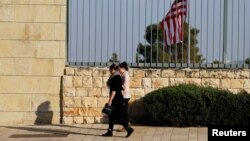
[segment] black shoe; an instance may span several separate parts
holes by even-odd
[[[111,129],[107,129],[109,130],[104,134],[101,135],[105,137],[109,137],[113,136],[112,131]]]
[[[134,131],[134,129],[130,127],[127,128],[127,133],[126,138],[130,136]]]

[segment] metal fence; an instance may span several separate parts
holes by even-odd
[[[249,68],[250,44],[250,17],[246,14],[250,13],[250,1],[246,0],[188,0],[188,16],[185,23],[183,24],[184,38],[183,42],[168,46],[165,45],[163,39],[163,31],[160,23],[170,9],[171,5],[175,0],[68,0],[68,37],[67,60],[69,65],[76,66],[106,66],[113,62],[118,62],[127,61],[131,67],[170,67],[183,68],[187,67],[194,68]]]

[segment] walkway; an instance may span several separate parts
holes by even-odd
[[[36,125],[24,126],[0,126],[0,141],[207,141],[207,128],[201,127],[189,127],[185,128],[173,127],[159,127],[143,126],[139,125],[134,127],[135,131],[129,138],[124,138],[127,132],[119,132],[115,131],[120,127],[116,125],[113,137],[102,137],[101,134],[105,133],[108,125],[106,124],[87,124],[83,125],[77,125],[73,126],[61,125],[44,125],[40,126]]]

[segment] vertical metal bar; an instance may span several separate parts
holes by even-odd
[[[76,28],[75,26],[76,30],[76,39],[75,37],[76,44],[76,48],[75,52],[76,58],[75,62],[78,62],[78,12],[79,14],[78,9],[78,0],[75,2],[77,3],[76,8]]]
[[[88,58],[88,62],[90,62],[90,53],[91,55],[90,51],[91,53],[90,48],[90,38],[91,34],[90,36],[90,31],[91,25],[90,27],[91,23],[91,1],[89,0],[89,26],[88,24],[89,28],[88,33],[89,33],[88,40],[88,52],[89,50]]]
[[[224,59],[221,59],[221,28],[222,24],[221,26],[221,21],[222,17],[221,19],[222,15],[221,17],[222,13],[221,11],[222,9],[222,0],[220,0],[220,14],[219,12],[220,18],[219,23],[220,21],[219,26],[219,59],[220,61]]]
[[[224,0],[224,11],[223,26],[224,24],[223,29],[223,63],[226,64],[227,54],[227,26],[228,26],[227,22],[228,8],[228,0]]]
[[[108,7],[107,11],[108,9],[107,23],[107,58],[106,58],[108,62],[108,58],[109,54],[108,56],[109,52],[109,46],[110,48],[109,41],[109,35],[110,37],[109,33],[110,34],[109,30],[109,26],[110,14],[110,5],[109,7],[110,3],[110,0],[106,0],[108,1]]]
[[[245,13],[245,4],[246,6],[245,0],[244,1],[244,14],[243,21],[244,19],[243,26],[243,60],[247,59],[245,57],[245,47],[246,49],[245,39],[246,35],[245,37],[245,28],[246,30],[245,25],[245,18],[246,20]]]
[[[71,61],[71,40],[72,40],[71,36],[72,36],[71,30],[71,26],[72,22],[71,24],[72,20],[72,1],[69,0],[67,1],[69,6],[68,11],[68,17],[67,15],[68,21],[67,20],[68,26],[68,35],[67,33],[68,39],[68,45],[67,50],[68,48],[67,53],[67,57],[69,64]]]
[[[169,46],[169,59],[170,60],[169,63],[172,63],[172,49],[171,49],[171,45]],[[172,0],[170,0],[170,9],[172,4]],[[170,15],[172,16],[172,10],[170,11]],[[172,17],[171,17],[172,18]]]
[[[140,26],[141,28],[140,23],[141,25],[140,19],[141,15],[140,17],[140,9],[141,5],[140,0],[139,0],[139,4],[138,13],[138,44],[140,41]],[[140,46],[137,47],[139,48],[137,52],[137,57],[136,55],[137,59],[137,63],[139,64],[140,60],[139,61],[140,57],[140,54],[141,56],[140,51]],[[144,58],[145,60],[145,57]]]
[[[202,19],[203,15],[202,17],[203,13],[203,7],[202,9],[203,1],[203,0],[201,0],[201,18],[200,16],[201,24],[201,31],[200,35],[201,33],[200,38],[200,51],[202,55],[202,44],[203,30],[203,21],[202,23],[203,20]]]
[[[95,34],[95,40],[94,38],[95,42],[95,61],[96,63],[96,59],[97,55],[96,56],[97,52],[97,42],[96,44],[97,38],[97,29],[96,31],[97,25],[97,0],[95,0],[95,32],[94,30]]]
[[[195,27],[197,27],[197,21],[196,23],[197,13],[197,0],[195,0],[195,20],[194,18],[195,22]],[[193,53],[194,54],[193,58],[193,62],[195,65],[196,61],[196,46],[194,46]],[[195,28],[195,33],[194,34],[196,40],[196,34],[197,36],[196,30]]]
[[[163,62],[162,60],[163,66],[165,62],[165,57],[164,57],[166,50],[166,46],[167,48],[164,37],[165,36],[165,32],[163,28],[162,31],[163,29],[163,47],[162,49],[163,53],[162,58]],[[163,1],[164,5],[163,10],[164,8],[163,13],[163,19],[165,16],[166,11],[165,13],[166,10],[166,5],[165,0],[164,1],[164,3]],[[169,58],[168,63],[170,63],[169,60],[170,60]]]
[[[190,27],[191,29],[190,24],[190,12],[191,14],[190,5],[190,0],[188,2],[188,63],[187,61],[188,65],[189,68],[190,62]]]
[[[156,38],[157,42],[157,50],[156,57],[157,55],[156,62],[157,64],[158,62],[158,55],[159,41],[159,35],[158,37],[159,31],[159,23],[157,23],[157,40]],[[157,21],[159,21],[159,0],[157,0]]]
[[[116,14],[115,16],[116,10],[116,0],[114,0],[114,13],[113,11],[114,16],[113,14],[114,20],[114,29],[113,33],[114,31],[113,35],[114,33],[113,44],[113,54],[115,51],[115,44],[116,38],[115,34],[116,28],[116,17],[115,19]]]
[[[212,52],[212,59],[215,60],[214,56],[215,44],[214,42],[215,38],[214,40],[215,36],[215,31],[214,33],[215,29],[215,0],[213,0],[213,11],[212,9],[213,13],[213,36],[212,41],[213,45]]]
[[[206,32],[207,30],[206,34],[207,32],[206,37],[206,55],[207,61],[206,62],[208,65],[208,58],[209,60],[208,53],[208,38],[209,34],[208,36],[209,28],[209,0],[207,0],[207,14],[206,12],[207,16],[207,27]]]
[[[152,58],[153,60],[152,56],[153,52],[152,54],[153,40],[152,42],[153,38],[153,37],[152,33],[153,34],[152,30],[153,32],[152,27],[153,29],[152,22],[152,17],[153,17],[152,13],[153,5],[152,7],[153,3],[153,0],[151,0],[150,8],[151,12],[151,32],[150,30],[151,34],[151,38],[150,36],[151,40],[150,38],[151,42],[150,40],[151,44],[150,47],[151,45],[151,52],[150,56],[151,60],[150,58],[150,63],[152,63]]]
[[[120,24],[119,22],[120,26],[120,27],[119,31],[120,29],[119,33],[120,31],[119,39],[119,47],[120,45],[119,54],[119,61],[121,61],[121,34],[122,36],[121,31],[122,26],[121,28],[122,22],[121,24],[122,18],[121,19],[122,15],[121,12],[122,14],[122,0],[120,0]]]
[[[84,4],[85,0],[83,0],[83,4],[82,7],[83,5],[82,12],[83,10],[82,17],[82,58],[81,63],[85,62],[84,61],[84,13],[85,15],[84,8]]]
[[[175,44],[175,62],[177,65],[178,61],[178,56],[177,45],[177,41]],[[179,29],[178,28],[178,22],[177,24],[176,29],[177,33]],[[176,12],[179,13],[177,12],[178,10],[178,6],[177,6],[176,7]],[[176,5],[177,5],[178,2],[178,0],[175,1]],[[178,14],[175,15],[175,16],[176,20],[178,17],[177,18]]]
[[[237,53],[237,63],[238,65],[239,58],[239,54],[240,42],[239,44],[240,37],[239,39],[240,34],[239,36],[240,28],[239,29],[240,25],[240,21],[239,23],[240,17],[239,19],[240,15],[240,0],[238,0],[238,32],[237,33],[238,37],[237,42],[238,40],[237,44],[238,42]]]
[[[131,44],[132,52],[132,63],[134,63],[134,47],[133,49],[134,41],[134,0],[132,0],[132,18],[131,22],[132,28],[132,46]],[[139,42],[138,41],[138,43],[139,43]]]
[[[127,27],[128,23],[128,0],[126,0],[126,34],[125,32],[126,36],[125,35],[126,40],[124,41],[126,41],[125,45],[126,51],[126,61],[129,59],[127,59],[128,45],[127,47],[128,43],[127,45],[128,40],[128,36],[127,38],[128,32],[128,25]]]
[[[145,50],[144,51],[144,57],[145,55],[144,63],[144,67],[146,62],[147,57],[146,54],[147,56],[146,51],[147,47],[146,43],[146,39],[144,39],[144,43],[145,41],[144,46]],[[145,16],[145,27],[147,27],[147,22],[146,24],[147,17],[146,13],[147,15],[147,0],[145,0],[145,14],[144,12]]]
[[[184,63],[184,32],[183,32],[182,36],[183,42],[182,40],[181,51],[181,63]],[[184,20],[183,22],[182,20],[182,27],[181,27],[183,31],[183,29],[184,25],[183,27]],[[196,2],[195,3],[196,5]],[[196,7],[195,6],[195,8],[196,8]],[[188,10],[188,12],[189,12],[189,11]],[[182,17],[182,19],[183,19],[183,18]]]
[[[234,39],[233,41],[234,33],[234,0],[232,0],[232,14],[231,12],[232,16],[232,20],[231,23],[232,21],[231,29],[232,27],[231,31],[232,29],[231,40],[231,63],[232,65],[233,57],[233,45],[234,41],[233,43]]]
[[[104,14],[103,9],[103,0],[101,2],[101,25],[100,23],[101,29],[101,46],[100,44],[101,48],[101,54],[100,52],[101,56],[100,62],[102,62],[103,58],[103,52],[102,54],[103,46],[103,12]]]

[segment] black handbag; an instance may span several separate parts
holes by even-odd
[[[102,110],[102,113],[109,115],[112,113],[113,107],[108,105],[107,102]]]

